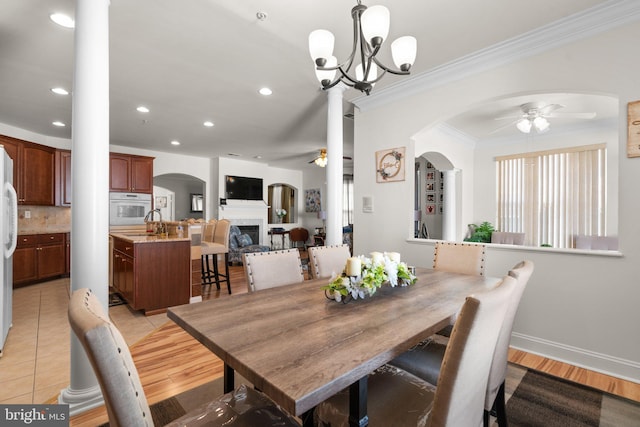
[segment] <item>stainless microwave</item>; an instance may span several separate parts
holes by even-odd
[[[144,224],[144,218],[148,212],[152,209],[152,198],[151,194],[133,193],[111,192],[109,203],[109,218],[111,226],[128,225],[139,225]]]

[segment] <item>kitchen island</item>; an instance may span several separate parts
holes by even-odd
[[[142,232],[136,233],[110,233],[113,242],[112,267],[112,284],[115,289],[127,302],[133,309],[142,311],[147,315],[163,312],[170,306],[185,304],[189,303],[191,292],[191,239],[187,237],[179,237],[169,234],[168,238]]]

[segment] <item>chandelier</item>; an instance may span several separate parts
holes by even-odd
[[[416,58],[417,42],[413,36],[404,36],[397,39],[391,44],[392,57],[397,69],[390,68],[381,63],[376,57],[389,32],[390,16],[389,10],[385,7],[380,5],[368,7],[364,5],[358,0],[358,4],[352,8],[351,14],[353,19],[353,45],[351,53],[345,61],[339,64],[333,53],[335,38],[330,31],[322,29],[311,32],[309,36],[309,48],[311,56],[316,65],[316,75],[324,90],[330,89],[341,82],[362,92],[369,95],[373,87],[387,72],[398,75],[407,75]],[[354,66],[356,58],[361,62]],[[378,68],[382,70],[379,74]]]

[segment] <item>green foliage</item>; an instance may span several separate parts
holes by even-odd
[[[473,224],[469,224],[474,230],[472,235],[468,238],[464,239],[465,241],[483,243],[491,243],[491,235],[495,230],[494,226],[490,222],[485,221],[479,225]]]

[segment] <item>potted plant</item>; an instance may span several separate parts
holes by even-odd
[[[490,243],[492,234],[495,230],[494,226],[489,222],[485,221],[478,225],[474,224],[470,224],[469,227],[473,230],[470,237],[464,239],[464,241],[472,242],[485,243]]]

